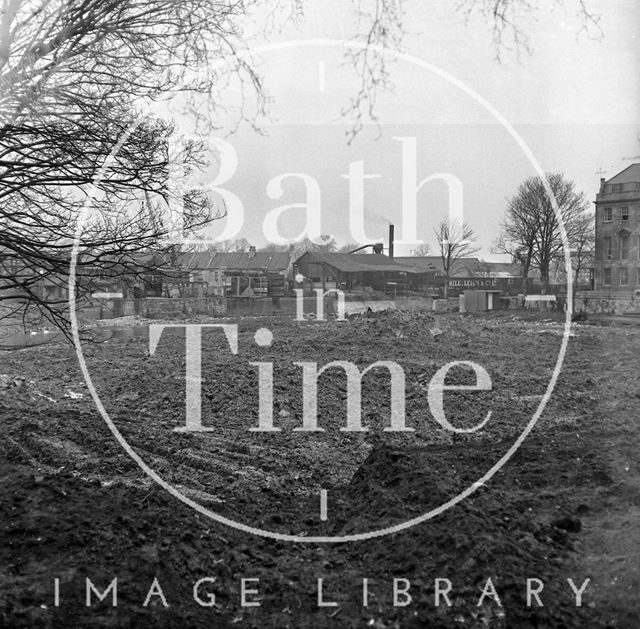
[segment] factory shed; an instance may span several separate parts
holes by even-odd
[[[407,278],[419,274],[421,271],[413,267],[398,263],[393,259],[381,254],[358,254],[311,252],[305,252],[294,264],[295,272],[303,275],[310,288],[321,288],[326,289],[336,288],[351,291],[368,288],[379,291],[387,292],[391,288],[393,292],[405,290],[407,283]]]

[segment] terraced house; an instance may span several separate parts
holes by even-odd
[[[596,196],[596,246],[594,270],[595,274],[595,290],[605,291],[622,296],[631,294],[640,289],[640,163],[635,163],[608,180],[601,178],[600,189]]]

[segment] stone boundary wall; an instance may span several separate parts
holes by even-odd
[[[631,293],[615,295],[607,292],[585,292],[577,291],[574,302],[574,308],[575,312],[583,310],[591,314],[608,314],[613,315],[636,314],[640,314],[640,296],[635,296]]]
[[[296,311],[296,298],[282,297],[274,304],[270,298],[261,299],[249,298],[235,298],[227,299],[227,316],[256,316],[273,315],[288,316],[295,319]],[[347,315],[363,313],[369,309],[376,311],[380,311],[393,309],[398,310],[431,310],[432,298],[408,297],[399,297],[394,300],[390,299],[364,299],[350,300],[346,295],[345,310]],[[316,297],[304,297],[304,314],[316,313]],[[325,314],[336,313],[337,301],[332,297],[326,297],[324,301]]]
[[[136,315],[152,319],[181,318],[194,315],[225,316],[226,312],[226,300],[221,297],[209,297],[205,298],[150,298],[132,299],[118,298],[102,302],[89,308],[82,309],[80,315],[83,320],[107,319],[111,318]]]
[[[151,319],[179,319],[195,315],[222,317],[279,316],[295,318],[297,313],[297,303],[295,297],[282,297],[274,300],[270,297],[259,298],[237,297],[208,297],[206,298],[150,298],[130,299],[118,298],[96,302],[91,306],[82,308],[78,317],[83,321],[88,321],[135,315]],[[347,294],[345,306],[347,315],[359,314],[369,309],[373,311],[396,310],[444,312],[459,312],[459,297],[451,297],[446,300],[423,296],[399,296],[395,299],[350,299]],[[522,300],[517,297],[502,296],[500,308],[517,309],[523,307]],[[316,313],[316,297],[304,297],[304,311],[306,315]],[[325,297],[324,309],[327,315],[336,312],[337,301],[333,296]],[[598,303],[590,306],[592,312],[609,312],[610,305],[602,305]],[[640,308],[640,298],[635,302]],[[581,309],[578,301],[577,310]]]
[[[86,321],[136,315],[142,317],[152,319],[182,318],[193,315],[206,315],[214,317],[271,316],[285,316],[294,319],[297,313],[296,299],[292,297],[284,297],[277,299],[267,298],[210,297],[206,298],[152,298],[130,299],[117,298],[103,301],[82,309],[79,318]],[[345,306],[347,315],[361,313],[369,308],[374,311],[394,309],[399,310],[432,310],[433,299],[428,297],[399,297],[394,300],[349,300],[347,295]],[[316,297],[304,297],[304,314],[316,314]],[[326,314],[335,313],[337,300],[327,296],[324,305]]]
[[[226,298],[227,310],[226,316],[230,317],[243,316],[284,316],[292,318],[296,318],[297,308],[296,298],[290,297],[279,297],[274,300],[270,297],[260,298],[236,297]],[[316,309],[316,301],[315,297],[303,297],[304,313],[315,313]],[[333,306],[334,300],[331,298],[325,298],[324,303],[325,314],[333,312]]]
[[[383,300],[379,299],[346,301],[345,307],[347,315],[354,314],[359,314],[370,309],[374,312],[388,310],[407,310],[411,311],[424,310],[432,310],[433,299],[429,297],[397,297],[395,300],[391,299]]]

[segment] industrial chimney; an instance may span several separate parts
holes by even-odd
[[[394,257],[394,225],[390,223],[389,228],[389,236],[388,253],[388,257],[391,259],[395,258]]]

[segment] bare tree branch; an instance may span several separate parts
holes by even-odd
[[[480,247],[476,245],[477,237],[474,231],[469,225],[447,219],[443,219],[434,230],[441,260],[445,279],[444,294],[444,298],[448,297],[450,279],[455,273],[460,263],[461,259],[472,256],[479,251]]]
[[[516,194],[508,200],[505,218],[502,223],[500,236],[494,245],[496,251],[511,254],[523,267],[523,289],[526,290],[526,282],[531,269],[535,268],[540,272],[541,282],[548,288],[550,280],[549,274],[552,262],[563,258],[563,241],[561,237],[561,222],[564,227],[569,245],[573,247],[579,243],[581,248],[585,248],[589,222],[585,217],[589,204],[584,194],[576,191],[574,182],[568,180],[560,173],[549,173],[545,177],[557,203],[560,216],[556,214],[553,203],[541,178],[537,176],[527,179],[520,185]]]
[[[476,14],[481,16],[486,22],[491,32],[492,41],[497,61],[503,61],[505,52],[513,52],[519,60],[523,53],[532,55],[533,47],[531,39],[526,26],[522,24],[528,19],[533,19],[537,12],[541,10],[540,3],[533,0],[457,0],[456,9],[462,13],[467,21]],[[600,16],[589,7],[591,3],[587,0],[554,0],[550,5],[550,9],[573,6],[579,22],[577,34],[585,33],[592,38],[602,38],[603,32],[600,23]]]

